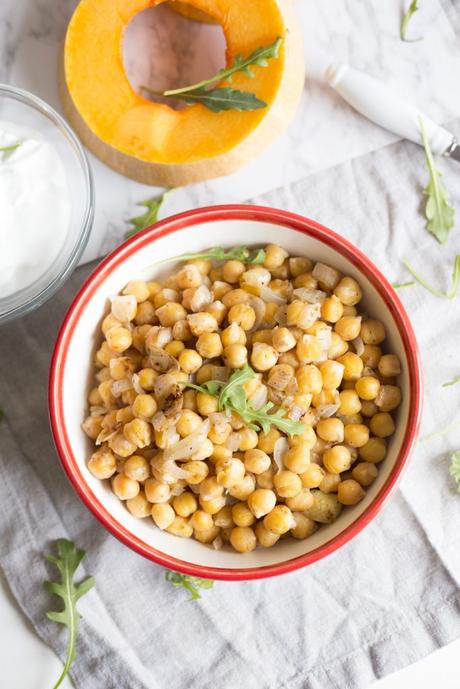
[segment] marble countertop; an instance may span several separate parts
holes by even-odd
[[[451,0],[432,0],[421,3],[421,10],[414,16],[410,29],[414,37],[423,36],[422,42],[402,43],[398,35],[403,2],[396,0],[297,0],[297,11],[303,28],[307,74],[303,96],[296,118],[287,132],[258,158],[237,173],[228,177],[175,190],[164,205],[163,215],[202,205],[243,201],[349,159],[377,149],[395,140],[394,136],[365,120],[340,99],[326,84],[323,77],[325,67],[332,62],[346,62],[383,80],[415,101],[436,121],[445,122],[460,115],[460,90],[457,83],[460,70],[460,46],[450,16]],[[66,26],[77,0],[0,0],[0,80],[32,91],[60,110],[57,88],[57,70]],[[188,72],[182,72],[177,56],[179,40],[169,42],[166,31],[158,29],[157,12],[168,12],[162,8],[147,11],[131,26],[129,41],[144,46],[141,61],[126,45],[125,62],[133,82],[141,78],[156,84],[149,57],[153,51],[169,51],[169,72],[161,77],[170,85],[195,75],[202,76],[203,59],[211,71],[222,64],[223,40],[218,28],[195,25],[187,45]],[[0,580],[0,663],[5,686],[23,689],[51,686],[59,667],[58,661],[36,636],[19,611],[5,583]],[[138,212],[137,203],[162,191],[124,179],[90,155],[96,183],[97,204],[94,229],[83,259],[88,260],[102,255],[119,243],[126,230],[126,220]],[[458,687],[456,662],[460,647],[459,640],[415,665],[373,685],[373,689],[401,689],[410,686],[427,689],[438,684],[438,677],[442,676],[444,689]],[[308,198],[304,212],[308,215]]]

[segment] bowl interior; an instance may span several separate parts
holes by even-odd
[[[300,231],[275,223],[244,219],[225,219],[211,222],[202,222],[156,238],[154,234],[139,237],[108,262],[85,292],[80,308],[73,312],[66,325],[68,349],[63,345],[60,350],[61,377],[57,384],[58,423],[65,451],[80,492],[84,492],[102,518],[126,538],[128,531],[143,551],[153,549],[182,562],[206,567],[234,569],[258,568],[288,561],[325,545],[358,520],[374,501],[393,471],[405,436],[411,399],[411,391],[405,347],[389,306],[357,265],[330,245]],[[157,279],[171,270],[171,266],[154,266],[158,260],[188,252],[196,252],[212,246],[263,245],[271,242],[280,244],[293,255],[302,255],[330,264],[359,281],[363,289],[363,307],[366,312],[382,320],[386,328],[388,349],[398,355],[402,363],[401,385],[403,390],[403,400],[398,412],[397,429],[391,440],[387,457],[379,466],[379,475],[361,503],[352,508],[346,508],[335,523],[322,527],[306,541],[286,539],[269,549],[258,548],[251,553],[243,555],[227,550],[217,551],[192,539],[182,539],[156,529],[150,519],[141,520],[133,517],[111,491],[108,484],[93,477],[85,465],[91,451],[91,445],[79,427],[87,412],[86,394],[93,383],[93,352],[100,342],[99,325],[109,306],[109,297],[115,296],[130,279]]]
[[[48,250],[47,264],[41,272],[34,267],[32,282],[20,290],[8,295],[0,296],[0,322],[21,314],[42,303],[57,287],[75,264],[84,248],[88,237],[93,215],[93,195],[91,175],[86,156],[76,137],[62,118],[45,103],[31,94],[13,87],[0,85],[0,121],[6,128],[9,123],[14,123],[20,138],[27,140],[32,130],[38,139],[44,138],[53,148],[57,156],[56,163],[60,187],[59,194],[67,197],[69,208],[58,236]],[[35,229],[40,234],[40,226]]]

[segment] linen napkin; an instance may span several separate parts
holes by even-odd
[[[83,616],[78,643],[78,656],[70,672],[76,687],[87,689],[186,689],[236,689],[360,689],[460,636],[460,542],[458,525],[460,498],[448,473],[449,452],[460,447],[460,423],[444,433],[432,436],[459,418],[460,385],[442,389],[441,384],[459,374],[460,302],[438,299],[416,284],[400,292],[417,332],[425,369],[426,399],[421,438],[399,488],[383,512],[357,537],[338,552],[303,570],[276,579],[246,583],[218,583],[197,602],[188,602],[186,592],[174,589],[165,581],[164,570],[133,553],[105,531],[79,501],[60,468],[48,428],[46,392],[49,357],[59,323],[69,303],[91,266],[79,268],[56,296],[36,312],[3,327],[0,333],[0,401],[6,415],[0,427],[0,562],[17,601],[41,637],[63,658],[65,653],[65,632],[44,617],[51,600],[41,589],[41,582],[50,575],[41,555],[56,537],[69,537],[88,551],[83,570],[96,576],[96,587],[79,602]],[[442,288],[449,287],[454,256],[460,249],[458,223],[447,245],[441,247],[425,229],[421,212],[423,190],[427,177],[421,148],[401,142],[317,174],[287,188],[258,198],[254,201],[300,212],[334,228],[362,248],[390,280],[406,281],[409,277],[400,259],[406,255],[427,279]],[[437,160],[457,208],[460,213],[460,169],[455,162]],[[460,120],[451,128],[460,133]]]

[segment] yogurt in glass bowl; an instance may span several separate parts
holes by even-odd
[[[87,243],[94,216],[94,187],[88,160],[79,140],[61,116],[43,101],[32,94],[12,86],[0,84],[0,323],[25,314],[39,306],[55,292],[69,276],[76,265]]]

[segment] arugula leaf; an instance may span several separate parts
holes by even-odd
[[[401,22],[400,31],[400,37],[402,41],[407,42],[416,42],[422,40],[422,38],[414,39],[411,40],[406,38],[406,34],[408,26],[414,14],[420,9],[418,5],[418,0],[412,0],[412,1],[407,11],[404,15]]]
[[[447,382],[442,385],[443,388],[452,386],[460,382],[460,375],[453,378],[453,379]]]
[[[460,279],[460,254],[457,254],[455,258],[452,276],[452,287],[447,293],[432,286],[417,273],[407,259],[403,259],[404,264],[416,281],[435,296],[447,299],[452,300],[456,297],[458,290]]]
[[[256,376],[255,371],[247,364],[240,369],[235,370],[226,383],[219,381],[209,381],[201,386],[192,383],[184,382],[184,386],[218,397],[220,410],[237,412],[248,427],[254,430],[263,430],[264,434],[269,432],[271,426],[275,426],[290,436],[300,435],[306,430],[302,422],[297,422],[285,417],[285,410],[279,409],[273,414],[267,413],[274,407],[273,403],[269,402],[259,410],[253,409],[250,405],[243,387],[244,383]]]
[[[214,580],[199,578],[171,571],[165,571],[165,579],[176,588],[183,588],[189,591],[191,595],[189,601],[197,600],[201,598],[199,591],[199,589],[208,589],[212,588],[214,584]]]
[[[200,253],[189,253],[165,259],[158,263],[165,263],[179,261],[195,260],[195,259],[224,261],[233,260],[239,260],[248,264],[260,264],[264,262],[265,258],[265,252],[262,248],[252,251],[243,246],[226,250],[221,247],[213,247],[207,251]]]
[[[227,87],[223,87],[212,89],[198,89],[188,92],[180,97],[188,104],[197,102],[202,104],[212,111],[217,113],[225,110],[248,111],[265,108],[268,103],[258,98],[253,92],[247,92]]]
[[[458,491],[460,494],[460,450],[456,450],[451,456],[451,461],[449,471],[450,475],[453,477],[457,484]]]
[[[423,119],[419,118],[422,141],[425,151],[426,164],[429,174],[429,181],[424,190],[424,194],[428,197],[425,208],[425,214],[427,221],[426,226],[427,230],[433,234],[440,243],[446,242],[450,231],[455,223],[455,209],[450,203],[447,192],[442,185],[441,180],[442,175],[435,165]]]
[[[161,207],[169,191],[167,191],[158,197],[140,202],[137,204],[147,208],[147,210],[141,215],[132,218],[128,221],[133,227],[125,233],[125,238],[128,238],[136,234],[142,230],[154,224],[158,221],[158,215]]]
[[[256,66],[267,67],[269,59],[277,58],[279,54],[279,49],[283,39],[279,35],[273,43],[257,48],[248,57],[237,55],[232,66],[222,69],[214,76],[191,85],[175,89],[159,92],[144,86],[140,87],[147,92],[158,96],[178,98],[188,103],[199,102],[214,112],[220,112],[224,110],[252,110],[264,108],[267,104],[251,92],[245,92],[229,87],[222,87],[211,89],[206,89],[207,86],[223,81],[231,82],[233,74],[240,72],[251,78],[255,77],[251,67]]]
[[[417,283],[414,281],[406,281],[408,282],[400,283],[396,283],[398,282],[392,283],[392,287],[395,289],[399,289],[409,287],[414,285]]]
[[[46,554],[45,559],[57,566],[62,579],[58,582],[45,581],[43,586],[46,591],[62,598],[65,608],[61,611],[50,611],[46,613],[48,618],[69,628],[69,637],[66,660],[62,672],[53,689],[57,689],[61,684],[76,656],[76,644],[78,624],[81,617],[76,608],[77,601],[93,587],[95,579],[91,576],[87,577],[77,584],[73,580],[74,575],[85,555],[85,551],[76,548],[74,543],[66,539],[59,539],[55,542],[57,549],[57,556]]]
[[[22,144],[24,142],[20,141],[17,142],[13,144],[2,146],[0,146],[0,152],[5,153],[11,153],[18,149]]]

